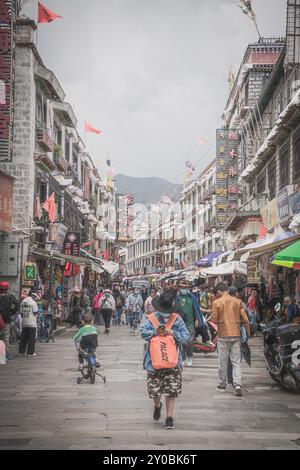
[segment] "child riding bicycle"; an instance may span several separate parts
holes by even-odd
[[[92,315],[85,315],[83,320],[84,326],[74,335],[73,340],[78,351],[79,366],[78,369],[82,370],[84,366],[84,353],[92,350],[95,352],[98,346],[98,331],[96,327],[92,323]],[[95,356],[95,363],[96,367],[101,367],[96,357]]]

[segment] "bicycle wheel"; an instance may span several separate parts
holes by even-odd
[[[95,383],[95,375],[96,377],[95,365],[90,365],[89,367],[89,371],[90,383],[93,384]]]

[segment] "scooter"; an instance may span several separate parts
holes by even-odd
[[[215,352],[217,348],[218,332],[218,328],[216,324],[211,321],[211,315],[209,315],[206,319],[207,326],[210,338],[211,343],[212,341],[212,346],[209,346],[206,344],[198,341],[197,336],[193,342],[193,352],[196,353],[202,353],[206,354]]]
[[[272,379],[280,385],[284,389],[292,393],[300,393],[300,324],[294,323],[286,323],[286,318],[278,316],[282,306],[278,303],[275,307],[275,312],[274,319],[268,323],[263,331],[264,345],[264,355],[268,371]]]

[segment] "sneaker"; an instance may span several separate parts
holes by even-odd
[[[174,429],[175,425],[174,427],[174,422],[172,417],[167,417],[166,420],[165,429]]]
[[[221,392],[225,392],[226,390],[226,386],[222,386],[218,385],[216,389],[216,391]]]
[[[27,357],[32,357],[37,356],[37,353],[32,353],[34,354],[27,354]]]
[[[160,419],[161,415],[162,406],[162,402],[160,402],[160,406],[158,407],[154,406],[156,407],[154,407],[153,420],[158,421]]]
[[[187,367],[192,367],[192,358],[191,357],[187,357],[186,360]]]
[[[239,386],[239,385],[235,387],[235,395],[240,397],[241,395],[242,397],[242,393],[241,386]]]

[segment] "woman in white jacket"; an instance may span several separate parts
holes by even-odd
[[[102,313],[105,325],[105,329],[104,333],[107,334],[110,332],[110,328],[112,316],[114,314],[116,306],[115,305],[115,301],[113,296],[110,290],[106,289],[103,296],[101,297],[99,301],[100,313]]]

